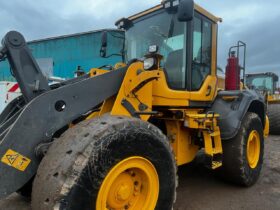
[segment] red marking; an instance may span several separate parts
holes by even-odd
[[[13,85],[8,91],[9,92],[15,92],[19,87],[19,85],[17,84]]]

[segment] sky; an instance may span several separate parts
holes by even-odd
[[[16,30],[22,33],[28,41],[37,39],[88,31],[105,28],[113,28],[115,21],[123,17],[127,17],[141,11],[160,3],[161,0],[91,0],[47,0],[10,0],[8,1],[2,0],[0,10],[0,37],[3,37],[9,30]],[[237,43],[238,39],[247,43],[247,56],[246,61],[247,72],[266,72],[271,71],[280,74],[280,0],[271,0],[267,1],[261,0],[230,0],[196,0],[195,2],[217,16],[222,18],[223,22],[219,24],[218,53],[218,65],[225,69],[227,57],[229,47]]]

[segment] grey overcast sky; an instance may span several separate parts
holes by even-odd
[[[0,8],[0,37],[2,37],[10,30],[17,30],[24,34],[27,40],[31,40],[45,38],[52,36],[62,35],[93,30],[97,29],[114,27],[114,22],[121,17],[126,17],[158,4],[161,0],[95,0],[44,0],[10,0],[8,1],[2,0]],[[219,27],[219,39],[218,64],[224,68],[226,63],[228,48],[239,40],[246,42],[248,46],[247,63],[247,70],[251,72],[273,71],[280,75],[280,0],[271,0],[267,1],[261,0],[237,0],[233,1],[227,0],[196,0],[197,3],[216,15],[223,18],[223,22]]]

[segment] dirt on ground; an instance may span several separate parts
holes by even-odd
[[[225,210],[223,209],[232,210],[238,209],[251,210],[280,210],[280,136],[271,136],[266,140],[265,147],[265,152],[263,168],[260,178],[256,184],[249,188],[240,187],[229,184],[218,179],[212,171],[209,171],[199,164],[195,164],[191,166],[185,166],[179,169],[179,187],[177,191],[177,201],[174,210],[183,210],[187,209],[194,210],[205,210],[203,209],[212,210]]]
[[[238,209],[255,210],[280,210],[280,136],[271,136],[266,140],[265,147],[265,156],[263,168],[261,176],[258,182],[253,186],[249,188],[244,188],[231,185],[218,179],[213,172],[206,169],[199,163],[181,167],[179,169],[179,186],[177,192],[177,201],[173,210],[213,210],[225,210],[223,209],[232,210]],[[14,194],[9,197],[0,201],[0,210],[30,210],[30,202],[17,194]]]

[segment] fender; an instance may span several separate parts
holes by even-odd
[[[240,130],[241,123],[244,117],[247,112],[253,112],[257,114],[260,118],[262,122],[264,129],[265,125],[265,119],[266,107],[264,98],[259,94],[255,91],[251,90],[239,90],[237,91],[220,91],[217,96],[212,106],[208,111],[212,111],[220,115],[218,123],[221,131],[221,136],[222,140],[226,140],[231,139],[237,135],[239,128]]]

